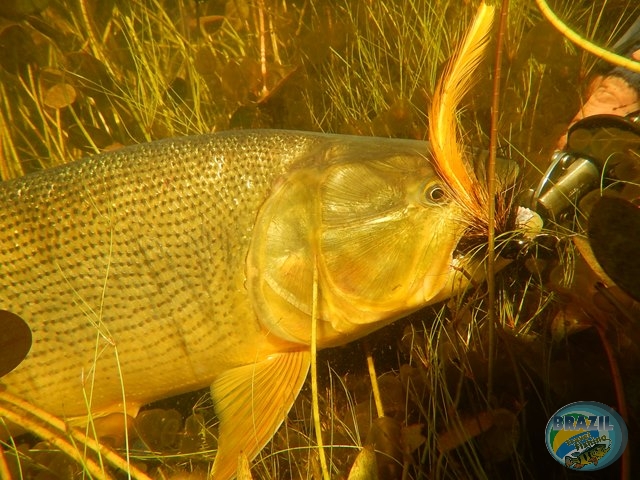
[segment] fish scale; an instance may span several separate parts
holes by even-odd
[[[317,143],[312,136],[293,136],[282,133],[268,137],[244,135],[190,137],[137,146],[126,151],[95,156],[89,161],[43,172],[0,185],[0,263],[1,275],[0,292],[1,306],[26,318],[43,319],[30,325],[35,338],[28,365],[3,379],[18,394],[52,411],[61,412],[59,398],[65,398],[63,412],[67,415],[86,415],[85,401],[76,394],[81,375],[88,375],[94,360],[98,331],[105,336],[99,343],[99,383],[119,384],[114,364],[100,365],[106,356],[114,360],[108,337],[123,347],[118,352],[130,402],[143,401],[209,384],[216,369],[210,365],[220,361],[210,350],[234,349],[239,337],[221,337],[211,334],[222,329],[247,330],[247,336],[257,331],[235,323],[235,287],[242,283],[244,271],[237,269],[245,255],[255,213],[263,200],[271,180],[300,152]],[[110,390],[93,398],[93,408],[100,409],[119,403],[123,396]],[[154,364],[156,381],[148,380],[148,364]],[[182,379],[173,374],[161,375],[171,365]],[[52,398],[50,392],[54,386],[60,397]],[[140,393],[135,385],[147,385]],[[227,152],[236,152],[230,162]]]
[[[304,382],[308,368],[314,270],[318,279],[318,348],[340,345],[361,337],[425,305],[442,299],[467,283],[452,265],[454,249],[465,230],[459,206],[445,196],[431,163],[427,142],[267,130],[230,132],[170,139],[129,147],[0,184],[0,308],[22,317],[32,330],[33,342],[29,356],[13,371],[0,379],[8,391],[67,419],[124,410],[133,416],[143,404],[210,385],[219,421],[219,449],[214,466],[214,479],[233,476],[240,451],[253,458],[280,425]]]

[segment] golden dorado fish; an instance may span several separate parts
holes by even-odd
[[[20,316],[31,328],[34,343],[26,359],[0,382],[12,393],[65,418],[125,411],[132,416],[147,402],[209,386],[220,421],[218,452],[213,469],[216,480],[233,476],[241,452],[253,459],[281,424],[305,380],[310,362],[310,329],[315,277],[317,284],[318,349],[345,344],[426,305],[450,296],[457,285],[465,285],[453,265],[453,253],[465,229],[459,204],[450,200],[433,168],[427,142],[283,131],[230,132],[170,139],[120,149],[0,184],[0,308]]]

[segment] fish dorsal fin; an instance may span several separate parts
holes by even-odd
[[[274,434],[288,413],[306,378],[310,363],[310,354],[306,351],[299,351],[271,355],[265,360],[230,370],[220,376],[210,387],[217,415],[220,421],[218,442],[219,448],[213,465],[211,478],[215,480],[225,480],[232,477],[236,471],[239,457],[243,454],[249,459],[253,459]]]

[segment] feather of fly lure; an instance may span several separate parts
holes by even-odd
[[[457,128],[457,107],[474,82],[474,72],[482,58],[488,42],[495,11],[495,7],[482,3],[467,34],[447,68],[436,89],[430,111],[430,138],[434,154],[436,169],[447,185],[450,194],[469,216],[469,222],[488,224],[487,204],[488,196],[485,186],[479,181],[459,142],[459,136]]]

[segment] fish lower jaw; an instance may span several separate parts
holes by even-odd
[[[480,284],[486,280],[486,272],[482,263],[468,258],[464,256],[459,256],[452,260],[448,271],[443,275],[444,279],[440,288],[436,294],[425,300],[428,304],[432,304],[446,300],[466,290],[475,284]],[[424,291],[428,293],[432,285],[425,285]]]

